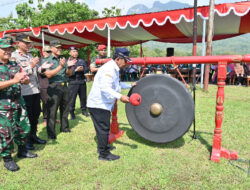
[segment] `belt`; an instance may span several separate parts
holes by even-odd
[[[53,83],[49,83],[49,85],[55,85],[66,86],[67,88],[67,82],[51,82]]]
[[[6,99],[15,100],[19,98],[20,96],[20,94],[13,94],[9,95],[5,94],[0,94],[0,99]]]

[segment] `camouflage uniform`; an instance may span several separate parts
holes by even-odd
[[[29,121],[25,107],[23,98],[21,96],[21,87],[19,83],[17,83],[7,88],[0,90],[0,156],[4,157],[11,155],[14,149],[14,145],[13,140],[18,145],[25,145],[26,137],[30,130],[30,126]],[[13,78],[15,74],[21,70],[17,63],[9,61],[6,65],[0,62],[0,81],[7,81]]]

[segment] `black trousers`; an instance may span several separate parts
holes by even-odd
[[[111,115],[110,111],[102,109],[94,108],[88,108],[92,120],[96,131],[96,134],[98,142],[98,146],[97,148],[101,156],[105,156],[109,154],[108,147],[109,147],[108,142],[110,127],[110,119]]]
[[[37,131],[37,127],[38,121],[40,114],[41,110],[40,101],[40,93],[36,94],[30,95],[23,96],[23,97],[25,101],[27,112],[31,127],[30,133],[30,136],[36,136]]]
[[[75,110],[75,104],[77,96],[78,95],[79,95],[81,107],[81,110],[84,111],[86,110],[86,82],[82,84],[69,84],[70,103],[70,109],[69,107],[70,112],[74,112]]]
[[[69,128],[68,116],[69,112],[69,92],[68,88],[65,84],[63,85],[60,83],[51,83],[53,84],[49,84],[49,86],[47,90],[47,109],[48,113],[47,120],[47,133],[49,138],[56,138],[55,125],[56,123],[57,113],[58,107],[60,111],[60,116],[61,126],[60,131],[64,131]]]
[[[47,88],[41,88],[41,95],[42,105],[43,119],[45,122],[47,119],[47,104],[46,106],[47,102]]]

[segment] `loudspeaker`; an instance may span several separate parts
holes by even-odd
[[[174,56],[174,48],[171,47],[166,49],[167,54],[166,55],[167,57]]]

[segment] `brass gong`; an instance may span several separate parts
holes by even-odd
[[[166,75],[149,75],[151,76],[145,77],[138,81],[136,86],[131,89],[128,95],[130,95],[134,93],[138,93],[141,97],[141,102],[139,105],[135,106],[131,104],[126,104],[126,112],[127,118],[130,124],[137,133],[144,138],[150,141],[159,143],[163,143],[170,142],[183,136],[189,129],[191,125],[194,118],[194,104],[193,99],[189,91],[184,84],[176,79]]]

